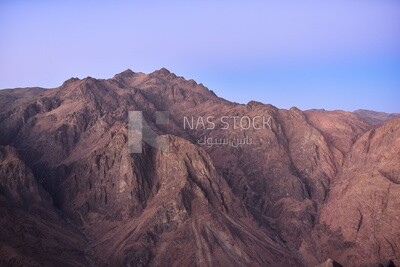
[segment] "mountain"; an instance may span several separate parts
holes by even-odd
[[[353,112],[355,113],[365,120],[366,120],[371,124],[376,125],[380,125],[389,119],[396,117],[400,117],[400,114],[398,113],[394,113],[390,114],[382,112],[378,112],[369,110],[360,109]]]
[[[71,78],[55,89],[27,88],[0,90],[0,135],[0,191],[3,229],[0,233],[0,250],[3,265],[16,266],[235,266],[312,266],[320,264],[341,264],[345,266],[377,266],[386,262],[400,264],[400,211],[399,206],[400,118],[393,116],[374,116],[358,112],[314,110],[302,111],[294,107],[287,110],[253,101],[246,104],[233,103],[221,98],[201,84],[179,77],[164,68],[150,74],[138,73],[127,70],[109,79]],[[153,142],[169,142],[168,152],[144,143],[142,153],[129,153],[128,111],[142,111],[144,119],[157,137]],[[168,124],[157,123],[157,111],[168,111]]]

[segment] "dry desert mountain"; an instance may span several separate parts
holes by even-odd
[[[400,266],[400,116],[361,110],[354,112],[317,110],[279,109],[272,105],[252,101],[247,104],[233,103],[219,97],[201,84],[179,77],[163,68],[150,74],[138,73],[127,70],[109,79],[71,78],[55,89],[23,88],[0,90],[0,266]],[[149,127],[155,132],[154,141],[168,141],[168,150],[159,149],[143,141],[143,153],[129,153],[128,111],[141,111]],[[232,126],[232,119],[245,116],[254,120],[236,128]],[[169,123],[157,123],[156,111],[168,111]]]

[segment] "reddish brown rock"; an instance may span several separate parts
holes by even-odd
[[[84,254],[87,241],[82,233],[68,222],[53,206],[51,202],[51,198],[41,187],[35,180],[31,170],[20,159],[16,151],[11,147],[6,147],[0,146],[0,258],[0,266],[87,266],[90,262]]]
[[[373,262],[379,263],[392,258],[395,264],[399,265],[400,251],[400,231],[399,199],[400,193],[400,174],[399,170],[400,156],[400,119],[392,119],[376,129],[371,130],[362,135],[353,146],[346,158],[341,173],[337,176],[330,193],[329,199],[321,212],[321,220],[327,224],[333,229],[341,229],[344,239],[355,244],[351,251],[343,250],[341,257],[346,256],[350,263],[357,265]]]
[[[33,246],[37,239],[24,239],[20,233],[12,237],[4,231],[1,253],[29,265],[53,263],[83,265],[181,265],[217,266],[248,265],[263,266],[272,264],[308,266],[316,265],[331,257],[346,266],[375,265],[391,259],[397,265],[399,257],[398,238],[399,195],[396,190],[399,182],[399,120],[388,114],[314,110],[304,112],[296,108],[285,110],[253,101],[245,105],[232,103],[220,98],[201,84],[179,77],[164,68],[149,74],[137,73],[127,70],[107,80],[70,78],[60,88],[48,89],[32,88],[0,91],[0,124],[0,145],[4,145],[1,171],[2,199],[7,207],[2,223],[10,229],[16,217],[8,216],[16,210],[21,218],[32,216],[30,224],[46,236],[39,242],[68,252],[46,257],[23,253],[18,244]],[[170,140],[172,152],[166,153],[145,145],[143,154],[129,154],[127,143],[128,114],[129,110],[141,110],[151,129]],[[218,119],[223,116],[263,116],[269,119],[269,127],[263,129],[243,128],[223,130]],[[205,137],[235,139],[251,138],[253,144],[239,147],[199,145],[198,140]],[[215,129],[183,129],[184,117],[201,117],[214,116],[217,121]],[[169,111],[169,125],[156,125],[155,111]],[[43,218],[53,218],[49,229],[40,226]],[[39,203],[40,208],[26,211],[26,203]],[[61,239],[57,234],[69,236]]]

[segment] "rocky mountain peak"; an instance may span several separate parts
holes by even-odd
[[[128,69],[124,71],[115,75],[114,76],[112,79],[117,80],[122,80],[132,78],[134,77],[136,73],[131,70],[132,69]]]
[[[163,67],[160,69],[155,71],[150,74],[152,76],[164,78],[177,78],[177,76],[164,67]]]
[[[80,79],[76,77],[71,77],[71,78],[65,81],[62,86],[67,86],[72,83],[79,81],[80,81]]]

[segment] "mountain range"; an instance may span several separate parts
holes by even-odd
[[[254,101],[244,104],[233,103],[220,97],[203,85],[176,75],[164,68],[150,74],[138,73],[127,70],[109,79],[71,78],[57,88],[45,89],[37,87],[0,90],[0,266],[318,266],[400,266],[400,115],[361,110],[353,112],[317,110],[284,109]],[[141,111],[146,122],[155,134],[154,141],[167,140],[169,145],[167,152],[144,142],[142,153],[129,153],[129,111]],[[240,127],[228,127],[220,120],[213,121],[214,127],[183,127],[187,118],[206,118],[237,118]],[[168,112],[168,123],[160,124],[157,120],[157,111]]]

